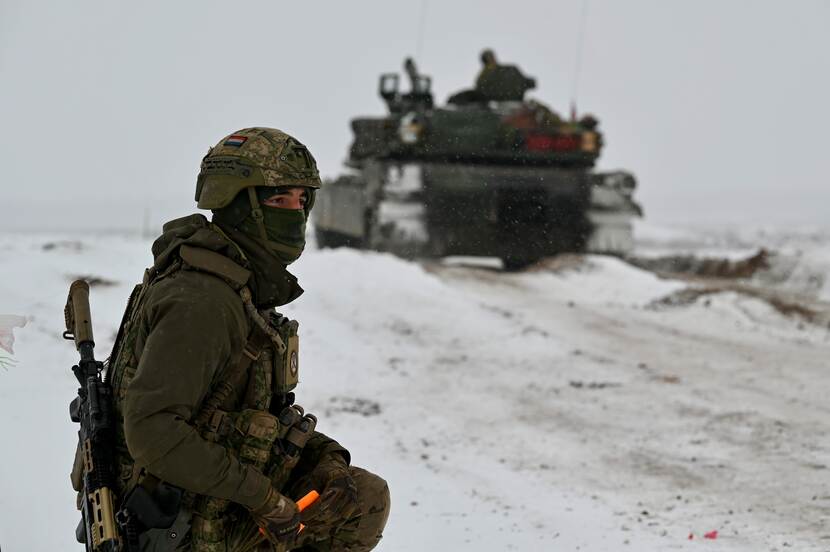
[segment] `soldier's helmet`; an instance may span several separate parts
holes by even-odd
[[[496,64],[496,59],[494,51],[490,49],[484,49],[480,55],[480,59],[483,65],[487,66],[491,65]]]
[[[320,187],[321,181],[315,160],[307,148],[297,140],[281,130],[262,127],[241,129],[225,137],[209,150],[202,161],[197,183],[195,198],[200,209],[216,210],[229,205],[239,192],[251,187],[309,187],[309,197],[305,208],[309,211],[313,202],[314,191]]]

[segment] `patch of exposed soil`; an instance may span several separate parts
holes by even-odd
[[[736,260],[724,258],[699,257],[692,255],[676,255],[653,258],[630,257],[625,259],[631,264],[665,277],[690,276],[725,279],[745,279],[770,268],[770,254],[766,249],[762,248],[755,254],[747,258]]]
[[[336,413],[344,413],[357,414],[366,417],[375,416],[381,414],[381,407],[379,403],[369,399],[337,396],[330,399],[330,403],[325,409],[326,416],[330,416]]]
[[[724,293],[731,292],[758,299],[768,304],[782,315],[789,317],[797,317],[809,323],[830,327],[830,306],[817,301],[812,301],[789,294],[746,284],[721,282],[716,284],[697,287],[689,287],[673,293],[650,303],[649,308],[657,309],[687,306],[695,303],[703,297]]]

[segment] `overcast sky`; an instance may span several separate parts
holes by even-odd
[[[438,100],[473,83],[481,48],[492,47],[502,61],[516,63],[539,83],[531,95],[565,114],[573,88],[582,5],[581,1],[383,0],[339,2],[83,1],[0,0],[0,228],[140,227],[146,209],[153,225],[194,210],[193,192],[200,159],[210,145],[232,130],[253,125],[281,127],[309,145],[326,177],[338,174],[350,140],[349,119],[356,115],[382,115],[386,109],[376,94],[378,73],[399,70],[404,56],[417,54],[422,72],[431,75]],[[649,219],[657,222],[752,223],[827,225],[830,202],[826,135],[830,116],[830,1],[742,1],[590,0],[588,4],[578,92],[578,110],[598,115],[607,144],[599,167],[630,169],[640,180],[638,195]]]

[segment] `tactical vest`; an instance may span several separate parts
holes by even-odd
[[[221,278],[239,294],[251,328],[241,359],[230,359],[230,364],[220,369],[204,402],[190,421],[205,439],[231,448],[242,462],[253,464],[271,479],[275,488],[281,488],[299,457],[299,453],[314,430],[317,420],[293,403],[293,391],[298,381],[298,323],[279,314],[273,309],[258,311],[252,302],[250,290],[246,287],[250,272],[224,256],[206,249],[182,245],[176,258],[165,267],[148,268],[142,283],[134,288],[127,305],[107,368],[107,381],[112,385],[117,425],[115,446],[118,469],[116,488],[117,497],[125,497],[146,476],[129,454],[124,433],[123,402],[138,365],[135,347],[146,296],[152,286],[180,270],[197,270]],[[240,533],[235,540],[259,537],[257,530],[247,513],[227,500],[185,493],[185,506],[193,515],[190,532],[191,550],[202,552],[224,551],[230,529]]]

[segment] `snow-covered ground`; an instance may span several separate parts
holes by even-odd
[[[782,315],[769,302],[735,290],[709,294],[687,303],[659,301],[694,283],[663,279],[613,258],[573,257],[509,275],[490,268],[436,263],[421,265],[378,253],[311,249],[294,267],[307,293],[284,311],[301,322],[302,345],[300,403],[320,417],[319,429],[351,448],[354,462],[388,479],[394,504],[381,551],[497,551],[830,550],[830,421],[829,329],[820,324]],[[77,276],[95,276],[113,284],[93,286],[91,296],[99,357],[106,356],[130,288],[150,262],[148,240],[117,236],[7,235],[0,237],[0,313],[30,316],[27,327],[17,329],[13,363],[0,370],[0,431],[4,462],[0,484],[0,544],[5,552],[72,550],[77,515],[68,476],[76,436],[67,411],[77,385],[69,369],[76,358],[72,344],[61,339],[67,284]],[[764,244],[775,253],[771,269],[753,278],[752,285],[795,292],[804,300],[829,300],[830,235],[814,232],[694,230],[645,226],[638,229],[641,255],[689,253],[738,257]]]

